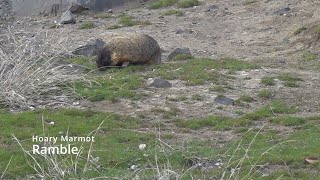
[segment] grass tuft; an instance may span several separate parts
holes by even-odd
[[[200,5],[200,2],[197,0],[179,0],[177,4],[177,7],[180,8],[186,8]]]
[[[274,86],[275,84],[274,77],[264,76],[266,77],[262,77],[261,79],[261,83],[267,86]]]
[[[304,26],[301,27],[294,31],[294,35],[297,35],[301,33],[306,30],[308,29]]]
[[[171,9],[166,11],[162,14],[166,16],[171,15],[181,16],[184,15],[184,12],[180,10],[175,9]]]
[[[156,0],[156,1],[151,3],[149,7],[151,9],[159,9],[159,8],[171,6],[177,3],[177,0]]]
[[[94,23],[89,21],[87,22],[82,23],[79,27],[79,29],[91,29],[96,27]]]

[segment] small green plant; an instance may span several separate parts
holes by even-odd
[[[259,97],[263,99],[268,99],[272,98],[273,94],[272,91],[265,89],[261,90],[258,94],[258,98]]]
[[[245,0],[244,3],[244,5],[247,5],[252,4],[257,2],[257,0]]]
[[[177,7],[180,8],[186,8],[200,5],[200,2],[197,0],[180,0],[179,2],[178,0]]]
[[[127,27],[140,25],[144,26],[152,24],[148,21],[143,21],[135,20],[134,17],[124,14],[121,14],[119,17],[118,24],[112,25],[107,29],[115,29],[123,27]]]
[[[179,102],[187,100],[188,98],[184,96],[180,96],[176,97],[167,97],[166,99],[169,101]]]
[[[168,10],[163,13],[163,15],[168,16],[169,15],[173,15],[180,16],[184,15],[184,12],[180,10],[174,9],[170,9],[172,10]]]
[[[95,24],[92,22],[89,21],[87,22],[82,23],[79,27],[79,29],[90,29],[95,28]]]
[[[151,3],[149,7],[151,9],[158,9],[164,7],[171,6],[177,3],[177,0],[158,0],[156,1]]]
[[[291,87],[296,87],[300,86],[296,83],[299,81],[302,81],[302,79],[291,74],[282,74],[284,75],[279,75],[277,78],[282,81],[284,82],[284,86]]]
[[[271,86],[275,85],[274,77],[264,76],[266,77],[262,77],[261,79],[261,83],[267,86]]]
[[[303,26],[294,31],[294,35],[297,35],[306,30],[308,29],[304,26]]]
[[[318,57],[319,56],[315,53],[313,53],[309,51],[305,51],[302,55],[302,60],[305,61],[313,61],[317,59]]]
[[[316,29],[316,32],[319,36],[320,34],[320,24]]]
[[[164,112],[162,117],[165,119],[171,119],[172,117],[176,117],[179,113],[180,111],[181,113],[181,110],[175,107],[171,107],[169,111],[166,111]]]
[[[202,96],[198,94],[196,94],[192,96],[191,99],[197,101],[203,101],[205,98]]]
[[[243,95],[238,99],[241,101],[246,102],[250,102],[254,101],[254,98],[248,95]]]

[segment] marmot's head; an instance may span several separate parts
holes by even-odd
[[[111,66],[112,61],[111,58],[111,53],[108,48],[107,46],[104,46],[99,52],[97,56],[96,63],[97,64],[97,68],[99,68],[99,70],[104,70],[108,67],[106,66]]]

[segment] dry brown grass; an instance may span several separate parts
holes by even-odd
[[[65,52],[67,39],[58,35],[58,32],[49,34],[44,32],[36,32],[28,33],[14,32],[8,29],[7,33],[0,38],[1,43],[0,48],[0,105],[14,109],[27,109],[39,107],[43,107],[72,104],[72,100],[75,94],[70,85],[73,82],[80,80],[84,80],[84,74],[75,70],[72,65],[59,63],[59,56]]]

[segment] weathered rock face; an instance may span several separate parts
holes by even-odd
[[[116,6],[122,5],[128,2],[140,1],[138,0],[4,0],[4,1],[12,3],[12,10],[16,15],[21,16],[30,16],[34,15],[45,14],[56,15],[65,11],[72,5],[70,4],[76,3],[88,8],[93,11],[97,11],[96,12],[112,8]],[[1,5],[3,0],[1,0],[0,6]],[[1,15],[1,9],[0,11],[0,17]]]
[[[1,0],[0,3],[0,17],[7,17],[11,15],[12,11],[11,12],[12,8],[12,4],[10,0]]]

